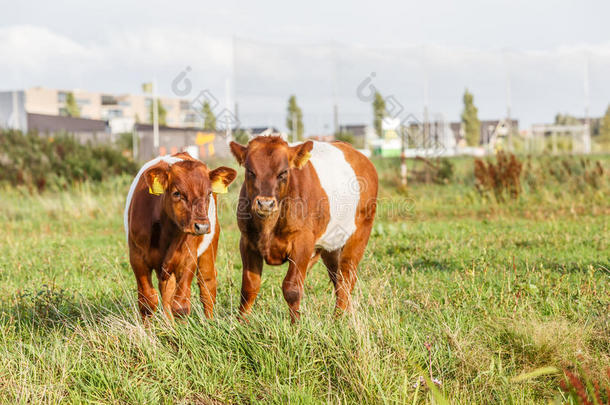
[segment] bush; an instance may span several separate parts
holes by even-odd
[[[250,139],[249,135],[248,134],[245,130],[241,129],[238,129],[233,133],[234,141],[242,145],[247,145]]]
[[[514,199],[518,198],[521,191],[521,185],[520,178],[522,170],[522,163],[512,154],[509,155],[501,151],[496,154],[496,164],[490,161],[486,163],[480,159],[475,159],[474,164],[475,185],[480,194],[484,195],[492,191],[497,201],[504,201],[506,195]]]
[[[538,159],[537,165],[532,164],[531,158],[529,158],[525,166],[524,175],[526,183],[530,190],[534,191],[549,186],[560,187],[570,192],[582,192],[589,188],[597,190],[601,189],[605,186],[607,179],[603,165],[599,160],[593,162],[590,158],[582,157],[568,157],[560,158],[547,156]]]
[[[411,171],[410,181],[421,183],[428,183],[432,182],[438,184],[448,184],[452,181],[454,173],[454,165],[449,159],[445,158],[428,159],[423,157],[417,156],[415,161],[421,161],[424,163],[423,168],[419,170],[414,167]]]
[[[133,152],[133,133],[129,132],[126,132],[118,134],[118,138],[116,141],[116,146],[122,151],[128,151],[131,155]]]
[[[102,181],[112,176],[124,173],[134,173],[138,168],[136,164],[122,155],[120,151],[107,145],[91,146],[83,146],[67,135],[56,137],[40,137],[35,134],[24,134],[18,131],[0,131],[0,183],[8,183],[12,185],[23,185],[43,191],[48,186],[62,188],[69,184],[88,180],[95,181]]]

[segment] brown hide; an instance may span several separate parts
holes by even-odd
[[[216,291],[216,280],[215,261],[220,229],[216,209],[213,220],[215,229],[209,229],[211,220],[207,215],[211,197],[217,207],[216,193],[212,193],[212,183],[219,182],[227,186],[234,180],[236,173],[233,169],[222,167],[209,171],[206,165],[184,152],[172,156],[184,159],[171,165],[163,160],[147,169],[139,178],[128,209],[128,241],[130,261],[138,286],[138,301],[141,314],[145,321],[157,308],[158,298],[151,281],[152,270],[156,270],[165,312],[170,319],[174,315],[187,315],[190,311],[190,290],[193,277],[197,271],[201,299],[207,316],[212,317]],[[205,251],[197,258],[197,250],[205,235],[214,232],[211,242]]]
[[[332,173],[317,173],[313,165],[307,161],[313,145],[311,141],[291,147],[279,137],[261,137],[251,140],[247,147],[232,142],[231,149],[238,162],[245,167],[245,180],[240,193],[240,200],[237,211],[238,226],[241,232],[240,247],[243,267],[240,312],[244,315],[249,313],[260,288],[263,261],[270,265],[279,265],[289,261],[288,271],[282,285],[283,294],[289,306],[291,318],[293,322],[299,317],[299,309],[306,272],[321,255],[335,288],[337,313],[341,313],[350,306],[350,295],[356,280],[357,266],[361,259],[369,237],[375,214],[378,183],[376,171],[370,160],[346,143],[337,142],[332,144],[342,151],[345,158],[362,184],[355,220],[356,230],[342,247],[333,251],[327,251],[315,246],[316,242],[325,231],[330,218],[328,197],[322,187],[318,175],[332,175]]]

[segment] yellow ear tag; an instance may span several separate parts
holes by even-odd
[[[223,179],[216,179],[212,184],[212,190],[214,193],[221,194],[227,193],[228,191],[227,187],[222,180]]]
[[[311,157],[312,156],[310,152],[307,152],[299,162],[299,163],[297,166],[297,168],[301,169],[302,168],[305,166]]]
[[[164,193],[164,189],[162,185],[159,181],[157,177],[154,177],[152,187],[149,187],[149,193],[155,195],[160,195]]]

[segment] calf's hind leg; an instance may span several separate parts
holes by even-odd
[[[341,248],[333,251],[322,251],[321,255],[323,262],[327,269],[329,277],[335,289],[337,285],[337,275],[339,267],[339,263],[341,252]]]
[[[336,297],[336,311],[338,316],[342,312],[351,308],[351,294],[357,279],[357,268],[365,250],[373,223],[372,221],[361,225],[348,240],[338,255],[338,271],[336,271],[334,280]],[[329,275],[333,278],[329,267]]]

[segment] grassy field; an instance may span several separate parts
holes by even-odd
[[[392,162],[379,163],[383,178],[378,219],[361,266],[354,296],[354,312],[339,320],[332,319],[334,299],[326,270],[318,263],[308,276],[300,323],[292,327],[280,287],[286,268],[265,266],[262,289],[249,324],[237,322],[241,268],[233,206],[243,173],[227,196],[221,196],[221,237],[218,262],[219,286],[215,320],[207,321],[198,302],[187,322],[168,326],[159,313],[148,330],[141,325],[137,311],[135,281],[128,262],[122,222],[124,198],[130,179],[121,176],[97,185],[85,184],[60,193],[33,194],[22,188],[3,188],[0,195],[0,403],[78,402],[109,403],[413,403],[543,403],[566,400],[559,388],[563,368],[582,369],[603,385],[610,385],[604,369],[610,365],[610,192],[607,169],[604,182],[594,188],[569,179],[541,186],[529,179],[520,198],[503,204],[479,196],[472,183],[472,160],[456,160],[455,180],[445,185],[412,184],[407,191],[398,191]],[[515,381],[520,375],[549,365],[561,371]],[[441,384],[431,391],[429,381],[419,385],[420,377],[433,378]]]

